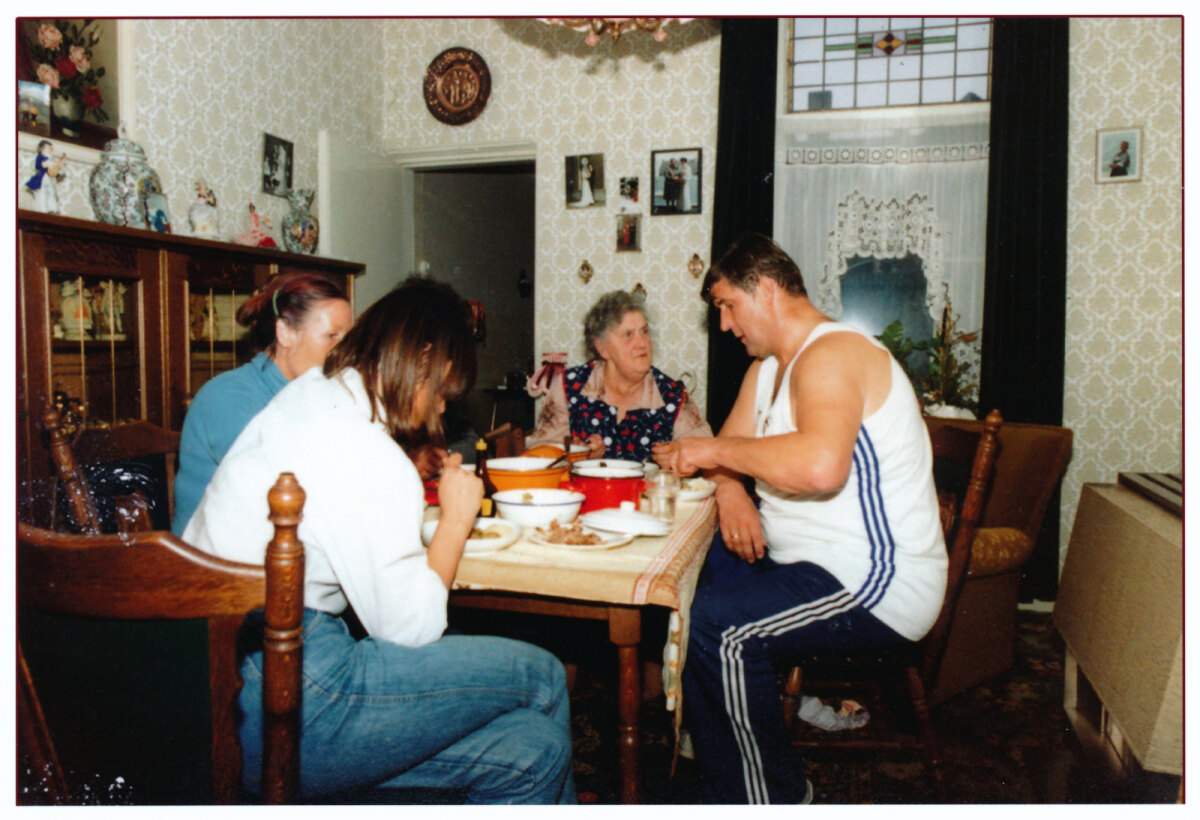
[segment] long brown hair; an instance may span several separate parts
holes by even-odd
[[[471,333],[469,305],[449,286],[423,277],[411,277],[369,307],[326,359],[323,373],[330,378],[346,368],[357,369],[372,404],[372,422],[380,417],[393,439],[407,449],[430,441],[441,442],[441,415],[436,411],[437,399],[457,400],[474,386],[477,366],[475,348]],[[413,405],[420,385],[426,384],[430,405],[424,419],[413,419]]]
[[[331,280],[314,273],[286,273],[275,277],[238,308],[235,317],[238,323],[249,328],[254,348],[273,354],[276,341],[276,319],[283,319],[288,326],[294,329],[302,325],[308,313],[320,302],[333,299],[348,300],[342,288]]]

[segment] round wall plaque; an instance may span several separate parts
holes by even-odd
[[[454,47],[444,51],[433,60],[427,70],[423,86],[425,102],[432,115],[439,120],[450,125],[466,124],[476,118],[483,110],[490,94],[491,78],[486,64],[478,54],[468,48]]]

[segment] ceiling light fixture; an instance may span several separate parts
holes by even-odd
[[[664,27],[670,23],[683,23],[696,18],[682,17],[547,17],[538,19],[545,23],[553,25],[562,25],[580,32],[588,32],[584,42],[591,47],[599,43],[601,34],[607,34],[615,41],[619,39],[622,33],[635,30],[651,32],[654,39],[660,43],[669,37]]]

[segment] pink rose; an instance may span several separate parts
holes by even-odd
[[[90,65],[86,51],[82,46],[74,46],[70,48],[69,55],[71,61],[79,72],[85,72],[89,69]]]
[[[62,39],[62,34],[53,24],[47,23],[43,23],[39,26],[38,33],[39,43],[44,47],[52,50],[56,49],[61,45]]]
[[[36,69],[36,74],[39,82],[53,89],[59,89],[59,75],[57,71],[49,65],[43,63],[38,65]]]

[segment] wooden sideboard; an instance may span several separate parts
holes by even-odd
[[[20,520],[46,526],[51,518],[54,474],[41,435],[41,413],[57,390],[82,403],[85,427],[113,427],[140,420],[179,431],[189,399],[206,379],[245,362],[254,355],[244,330],[232,320],[235,307],[275,275],[299,270],[321,274],[341,283],[353,303],[355,277],[363,272],[363,264],[130,228],[18,210],[17,355],[17,456],[18,512]]]

